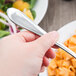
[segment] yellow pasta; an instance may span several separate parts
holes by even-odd
[[[63,59],[63,63],[62,66],[66,68],[68,68],[70,66],[71,62],[69,61],[64,61]]]
[[[72,60],[72,64],[75,69],[76,67],[76,59],[72,59],[71,62]]]
[[[59,48],[57,52],[56,53],[56,58],[51,61],[49,66],[48,67],[48,76],[76,76],[76,59],[74,58],[70,55],[61,49]],[[66,41],[65,40],[64,45],[76,53],[76,35],[74,35]]]
[[[57,65],[55,61],[56,60],[52,60],[49,66],[49,68],[54,69],[56,69]]]
[[[49,68],[48,67],[48,72],[49,76],[56,76],[56,72],[53,68],[53,70]]]
[[[75,72],[69,71],[69,76],[76,76]]]
[[[69,66],[69,70],[73,72],[75,72],[75,70],[73,66]]]
[[[60,68],[56,70],[56,76],[68,76],[69,74],[69,70],[63,67],[60,67]]]

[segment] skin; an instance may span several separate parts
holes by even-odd
[[[20,33],[8,36],[0,40],[0,76],[37,76],[40,72],[44,70],[45,67],[49,65],[49,63],[48,59],[50,58],[54,59],[52,58],[55,58],[55,54],[52,50],[51,47],[57,42],[58,38],[58,33],[55,31],[51,32],[46,34],[41,37],[38,36],[32,33],[27,31],[28,32],[20,32]]]

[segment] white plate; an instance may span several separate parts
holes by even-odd
[[[48,7],[48,0],[37,0],[36,4],[34,8],[34,9],[36,12],[36,17],[34,21],[36,24],[39,24],[45,15],[47,11]]]
[[[75,34],[76,28],[76,21],[74,21],[65,25],[61,28],[58,30],[60,36],[59,39],[60,42],[64,43],[64,41],[65,41],[73,35]],[[46,69],[45,72],[42,73],[38,76],[48,76],[47,71]]]

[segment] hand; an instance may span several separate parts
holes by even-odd
[[[53,58],[55,57],[55,53],[52,51],[51,47],[55,44],[58,39],[58,33],[54,31],[55,32],[51,32],[46,34],[41,37],[38,36],[34,34],[27,31],[28,32],[21,32],[17,34],[8,36],[9,37],[6,37],[1,40],[0,41],[0,76],[37,76],[44,67],[49,65],[48,58]]]

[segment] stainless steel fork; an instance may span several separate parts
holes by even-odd
[[[8,16],[13,22],[21,27],[26,29],[40,36],[41,36],[47,33],[46,31],[45,31],[31,20],[24,14],[20,11],[17,9],[13,8],[9,8],[7,11]],[[68,53],[75,58],[76,58],[76,53],[75,53],[71,50],[62,44],[63,43],[57,42],[55,45],[62,49]]]

